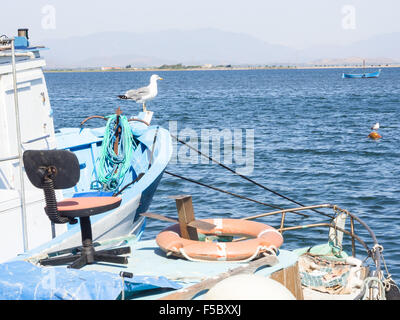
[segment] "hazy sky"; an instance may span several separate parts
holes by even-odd
[[[368,38],[376,34],[400,32],[400,0],[394,0],[200,0],[196,1],[188,0],[99,0],[95,1],[73,0],[17,0],[13,1],[2,1],[0,12],[0,34],[15,35],[17,27],[29,27],[31,40],[37,41],[48,38],[58,38],[105,31],[121,31],[140,32],[173,29],[215,28],[222,30],[249,34],[270,43],[281,44],[299,48],[317,44],[342,44]]]

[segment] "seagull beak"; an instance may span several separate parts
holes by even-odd
[[[158,80],[165,80],[163,78],[159,77]]]

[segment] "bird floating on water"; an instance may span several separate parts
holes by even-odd
[[[138,103],[142,103],[143,105],[143,112],[147,111],[146,106],[146,102],[153,99],[157,94],[158,93],[157,84],[157,80],[162,80],[164,79],[155,74],[153,74],[150,78],[150,83],[148,86],[136,89],[132,89],[127,91],[124,95],[118,95],[118,98],[123,99],[129,100],[133,100]]]
[[[379,127],[379,122],[378,122],[370,128],[373,130],[378,130],[380,126]]]
[[[377,131],[379,128],[380,127],[378,122],[374,124],[371,128],[371,130],[374,130],[367,136],[370,138],[374,140],[376,140],[382,138],[382,137]]]

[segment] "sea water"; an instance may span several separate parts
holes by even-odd
[[[306,205],[335,204],[358,216],[368,224],[384,249],[383,254],[395,281],[400,281],[399,235],[400,231],[400,181],[400,68],[384,68],[378,79],[341,79],[344,69],[189,71],[125,72],[81,72],[45,73],[56,127],[77,127],[87,116],[112,114],[119,105],[125,115],[136,115],[142,107],[134,102],[117,100],[117,96],[129,89],[147,85],[151,74],[157,73],[165,79],[158,83],[158,96],[147,104],[148,109],[154,112],[153,124],[158,124],[169,130],[198,149],[207,144],[207,129],[221,136],[220,146],[209,141],[208,154],[234,170],[243,169],[247,176],[268,188]],[[276,210],[270,207],[234,197],[164,174],[150,208],[151,212],[172,216],[177,216],[175,202],[167,196],[179,194],[192,194],[196,218],[239,218]],[[166,170],[277,207],[290,208],[299,206],[248,182],[177,143],[174,147],[174,156]],[[291,249],[327,242],[329,231],[325,228],[283,232],[285,241],[282,248]],[[321,222],[325,218],[311,211],[306,211],[310,219],[291,213],[286,214],[285,227]],[[148,219],[144,239],[154,238],[168,223]],[[356,225],[356,232],[371,249],[373,244],[367,230]],[[376,121],[380,123],[380,140],[372,140],[367,137]],[[256,220],[279,228],[281,215]],[[102,120],[97,119],[87,122],[87,126],[104,126]],[[349,238],[345,236],[346,250],[351,253]],[[332,210],[320,209],[324,213],[334,215]],[[362,259],[366,258],[365,249],[358,257]],[[232,153],[223,153],[231,147]],[[358,243],[357,249],[364,249]],[[238,160],[248,159],[247,163]]]

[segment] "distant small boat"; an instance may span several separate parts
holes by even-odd
[[[342,78],[376,78],[380,75],[381,69],[378,70],[378,71],[371,73],[353,74],[346,74],[344,72]]]
[[[380,68],[378,71],[370,73],[366,73],[365,70],[365,59],[363,62],[363,71],[365,72],[358,74],[349,74],[343,73],[342,78],[375,78],[379,77],[381,70]]]

